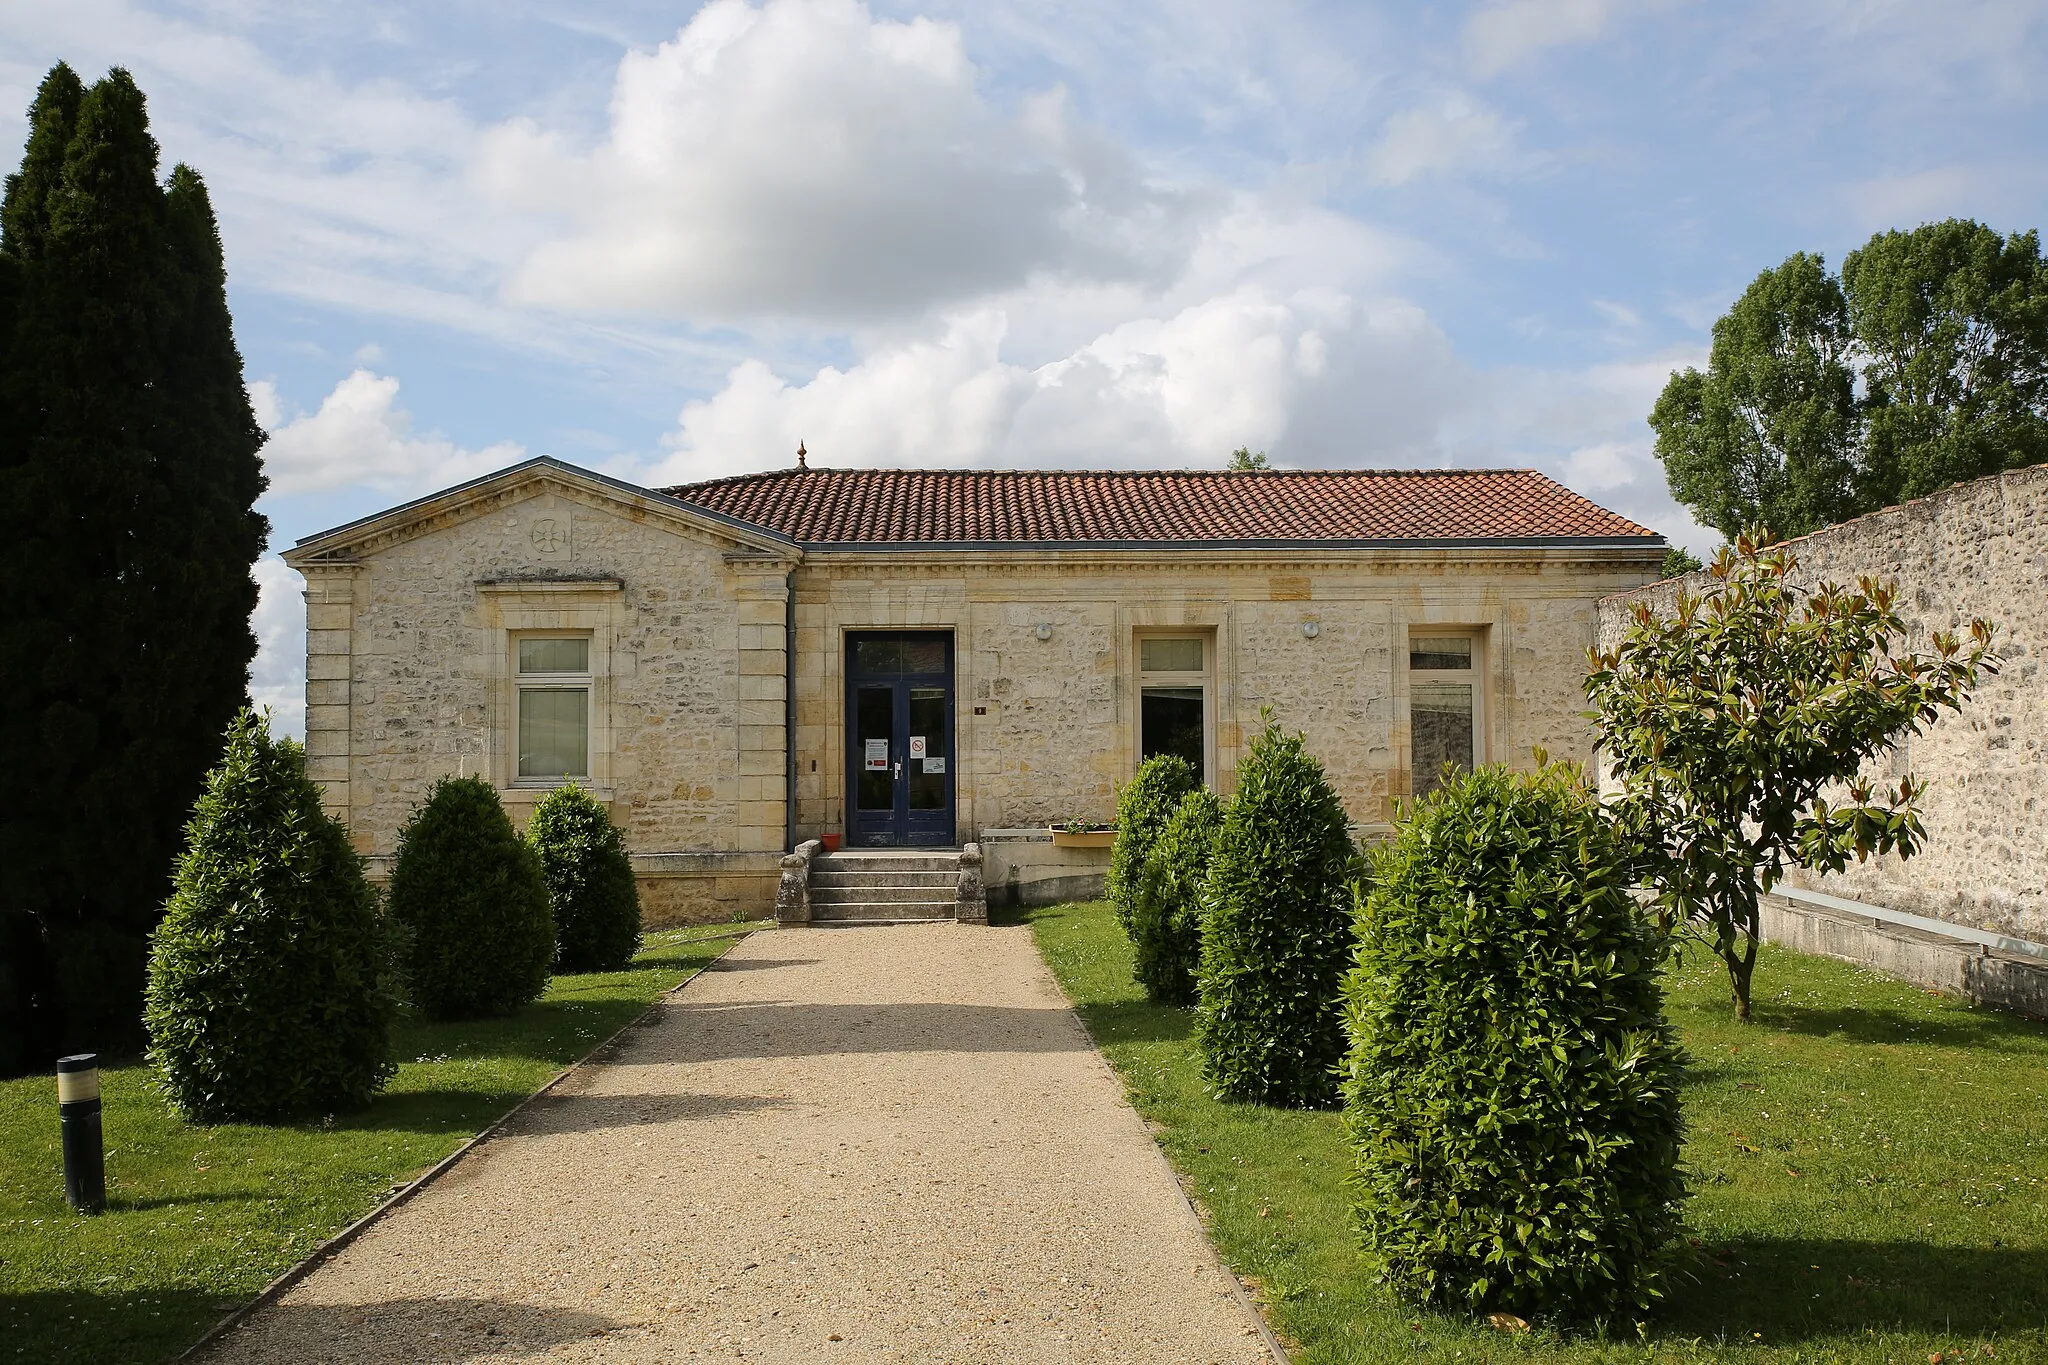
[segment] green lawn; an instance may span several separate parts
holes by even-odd
[[[1722,1360],[1800,1362],[2048,1361],[2048,1025],[1971,1007],[1839,963],[1766,948],[1756,973],[1755,1023],[1741,1027],[1731,1019],[1722,968],[1704,955],[1679,966],[1671,984],[1671,1008],[1695,1060],[1686,1100],[1697,1195],[1689,1202],[1690,1265],[1638,1338],[1634,1323],[1599,1337],[1513,1336],[1393,1302],[1355,1248],[1349,1223],[1337,1118],[1218,1103],[1203,1095],[1184,1012],[1147,1005],[1130,979],[1130,948],[1104,903],[1058,906],[1029,915],[1040,948],[1205,1213],[1224,1259],[1262,1285],[1271,1320],[1301,1362]]]
[[[64,1204],[53,1079],[39,1077],[0,1082],[0,1365],[10,1361],[149,1362],[174,1356],[227,1311],[483,1128],[728,948],[747,929],[731,925],[651,933],[633,967],[617,973],[558,976],[540,1001],[510,1019],[448,1025],[406,1020],[395,1033],[399,1072],[385,1095],[364,1112],[292,1127],[186,1125],[149,1089],[147,1069],[134,1063],[102,1071],[109,1209],[95,1219],[76,1216]]]

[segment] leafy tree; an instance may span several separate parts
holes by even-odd
[[[143,95],[118,69],[88,89],[60,63],[38,89],[23,161],[0,202],[0,580],[0,677],[10,701],[0,721],[0,764],[37,780],[11,784],[0,798],[0,856],[11,872],[0,921],[28,960],[17,966],[15,999],[0,1006],[25,1024],[2,1067],[41,1066],[60,1048],[115,1048],[140,1040],[146,937],[162,912],[184,820],[217,757],[228,721],[245,702],[256,590],[250,570],[268,534],[253,505],[264,487],[255,426],[233,342],[217,234],[199,177],[183,166],[161,185]]]
[[[1153,1002],[1179,1006],[1193,1005],[1196,997],[1195,974],[1200,958],[1202,894],[1223,816],[1223,803],[1207,788],[1198,787],[1186,794],[1167,822],[1148,859],[1135,903],[1130,930],[1136,951],[1134,974]]]
[[[1330,1107],[1336,1100],[1335,1068],[1344,1051],[1337,999],[1351,944],[1349,886],[1357,858],[1342,805],[1301,734],[1285,735],[1270,719],[1238,765],[1236,790],[1223,820],[1210,865],[1199,968],[1195,1034],[1205,1078],[1214,1094],[1226,1099],[1308,1108]]]
[[[1826,583],[1806,590],[1789,581],[1798,561],[1787,547],[1745,533],[1716,556],[1705,595],[1681,594],[1669,617],[1639,603],[1618,646],[1591,652],[1588,683],[1600,749],[1622,787],[1612,811],[1635,846],[1669,920],[1706,925],[1729,972],[1737,1016],[1747,1019],[1758,940],[1758,901],[1791,866],[1831,873],[1874,853],[1911,857],[1926,839],[1917,806],[1926,784],[1908,774],[1888,793],[1858,774],[1863,764],[1901,736],[1921,733],[1943,710],[1960,711],[1982,673],[1997,671],[1990,624],[1974,620],[1967,649],[1953,633],[1935,633],[1932,655],[1893,653],[1906,634],[1895,583],[1861,578],[1853,590]]]
[[[1758,277],[1715,328],[1708,370],[1674,373],[1649,418],[1674,496],[1728,538],[1755,524],[1794,536],[1974,477],[2048,460],[2048,269],[2033,231],[2004,236],[1974,221],[1950,220],[1906,231],[1880,233],[1846,258],[1838,281],[1817,255],[1796,254]]]
[[[634,876],[621,833],[600,801],[583,788],[571,782],[553,790],[534,808],[525,836],[538,857],[556,931],[555,969],[570,972],[619,970],[629,964],[638,948],[641,929],[641,910]]]
[[[1866,510],[1922,496],[1955,483],[2048,460],[2048,272],[2034,231],[2005,237],[1974,221],[1950,220],[1909,231],[1880,233],[1844,260],[1843,276],[1854,334],[1867,363]]]
[[[1242,446],[1232,451],[1227,468],[1233,471],[1260,471],[1270,468],[1267,453],[1263,451],[1253,452],[1247,447]]]
[[[1656,1295],[1685,1190],[1678,1164],[1683,1133],[1679,1086],[1684,1059],[1663,1007],[1660,973],[1670,942],[1634,906],[1624,853],[1579,768],[1555,763],[1521,776],[1497,766],[1457,775],[1411,810],[1392,841],[1373,853],[1373,890],[1359,904],[1355,964],[1344,982],[1344,1017],[1350,1045],[1342,1079],[1359,1230],[1398,1291],[1426,1303],[1537,1316],[1597,1317],[1644,1306]]]
[[[1697,557],[1683,547],[1674,545],[1667,550],[1661,569],[1661,578],[1668,579],[1679,577],[1701,570],[1705,565]]]
[[[1119,791],[1115,833],[1104,890],[1125,930],[1129,930],[1143,872],[1152,850],[1166,824],[1184,796],[1200,784],[1200,776],[1192,764],[1178,755],[1160,754],[1143,761],[1133,779]]]
[[[272,1120],[362,1107],[394,1072],[389,1035],[393,1001],[386,989],[387,946],[378,906],[344,828],[323,812],[319,789],[305,774],[303,750],[290,739],[272,739],[263,720],[245,709],[230,725],[224,754],[197,803],[165,916],[152,938],[146,1010],[151,1057],[174,1104],[193,1121]]]
[[[1847,305],[1840,284],[1826,271],[1822,257],[1800,253],[1757,278],[1715,327],[1707,372],[1688,369],[1672,376],[1649,417],[1673,495],[1729,538],[1745,525],[1764,521],[1786,534],[1803,534],[1854,513],[1852,490],[1857,430]]]
[[[402,930],[404,974],[412,1000],[430,1019],[456,1019],[511,1014],[538,997],[547,983],[557,941],[539,856],[516,833],[491,783],[479,777],[444,777],[437,781],[400,833],[389,893],[389,911]]]

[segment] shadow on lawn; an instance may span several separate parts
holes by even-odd
[[[1758,1000],[1755,1020],[1761,1026],[1812,1037],[1838,1037],[1859,1043],[1928,1045],[2009,1053],[2048,1053],[2048,1029],[2039,1021],[1986,1008],[1945,1010],[1931,1014],[1915,1014],[1875,1007],[1822,1008]]]
[[[1871,1329],[1979,1336],[1997,1332],[2040,1331],[2048,1311],[2048,1250],[1941,1246],[1929,1243],[1753,1238],[1702,1247],[1697,1264],[1684,1271],[1657,1316],[1659,1335],[1745,1341],[1760,1332],[1767,1344],[1857,1335]]]
[[[1193,1024],[1193,1011],[1139,1001],[1111,1003],[1092,1002],[1077,1007],[1092,1036],[1103,1044],[1177,1042],[1189,1037]]]
[[[8,1292],[0,1294],[0,1357],[51,1365],[99,1365],[103,1362],[154,1362],[175,1356],[241,1301],[183,1289],[138,1292],[118,1291],[109,1286],[105,1292],[83,1290]]]

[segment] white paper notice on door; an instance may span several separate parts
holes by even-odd
[[[927,752],[926,736],[910,736],[909,741],[909,757],[913,759],[921,759],[925,757]]]
[[[943,774],[946,770],[946,759],[942,757],[923,757],[922,762],[922,772],[928,774]]]
[[[889,741],[885,738],[880,739],[866,739],[865,744],[865,769],[869,771],[886,771],[889,766],[888,755]]]

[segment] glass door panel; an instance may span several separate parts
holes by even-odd
[[[855,720],[856,730],[854,752],[861,765],[856,776],[856,809],[863,813],[893,813],[896,783],[893,766],[896,761],[894,688],[889,684],[860,686],[856,688]]]
[[[947,689],[940,687],[913,687],[909,689],[908,785],[909,809],[913,811],[935,811],[945,808],[948,782],[949,730],[947,711]]]

